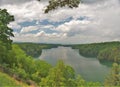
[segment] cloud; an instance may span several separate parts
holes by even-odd
[[[87,28],[86,27],[89,23],[89,21],[85,20],[83,21],[77,20],[73,20],[69,22],[67,22],[57,27],[56,30],[60,31],[61,32],[67,33],[68,36],[74,36],[74,35],[82,33],[82,32],[86,31]]]
[[[0,0],[0,5],[11,4],[11,5],[14,4],[21,4],[25,3],[29,1],[33,1],[31,0]]]
[[[23,26],[21,26],[15,22],[10,22],[12,23],[8,24],[9,27],[13,29],[19,29]]]
[[[113,37],[119,36],[118,32],[120,31],[119,29],[120,25],[119,26],[120,19],[119,14],[120,16],[120,7],[119,0],[111,0],[108,2],[104,3],[103,8],[106,8],[104,9],[100,9],[98,12],[94,13],[98,16],[94,17],[99,20],[99,27],[98,25],[99,29],[103,32],[100,33],[102,33],[104,37],[111,38],[111,40],[114,39],[113,40],[117,38],[112,38]]]
[[[35,36],[38,37],[42,38],[41,37],[54,38],[59,38],[66,37],[66,34],[64,33],[59,33],[61,34],[55,33],[53,33],[49,34],[43,31],[38,32]]]
[[[6,8],[10,14],[11,14],[15,16],[16,22],[20,23],[21,22],[29,21],[38,20],[44,19],[44,17],[45,15],[43,10],[45,6],[47,3],[40,3],[34,0],[32,0],[30,1],[19,5],[15,4],[11,5],[12,4],[6,4],[0,7],[2,8]]]
[[[37,30],[40,28],[37,26],[27,26],[29,27],[24,27],[22,28],[20,33],[26,33]]]
[[[99,2],[107,1],[105,0],[81,0],[83,3],[90,4],[101,3]]]
[[[120,26],[119,24],[120,22],[120,0],[84,0],[82,4],[80,4],[78,8],[69,9],[68,7],[60,8],[51,12],[47,14],[44,14],[44,9],[45,7],[48,3],[44,0],[42,2],[38,3],[38,2],[34,0],[26,1],[24,3],[24,0],[18,5],[18,3],[21,1],[16,0],[12,5],[12,1],[5,0],[5,1],[2,0],[2,4],[1,8],[7,8],[10,13],[14,15],[16,20],[14,23],[9,25],[12,29],[13,28],[18,30],[14,32],[16,37],[12,39],[14,39],[14,41],[25,41],[42,42],[46,42],[65,43],[88,43],[93,42],[112,41],[119,40],[120,42],[120,33],[119,35],[120,29],[119,30]],[[35,21],[37,22],[33,25],[32,24],[28,26],[24,26],[20,23],[25,23],[32,22]],[[72,18],[69,20],[67,19]],[[35,31],[36,29],[36,33]]]

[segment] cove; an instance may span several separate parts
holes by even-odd
[[[42,52],[41,57],[40,55],[39,59],[44,60],[53,65],[54,65],[58,62],[57,61],[62,59],[65,63],[66,64],[72,66],[77,74],[79,74],[87,81],[92,81],[97,82],[95,81],[103,82],[106,77],[108,74],[110,70],[110,67],[109,67],[105,65],[101,64],[97,58],[89,58],[82,56],[79,54],[79,50],[77,49],[73,49],[70,47],[63,47],[61,46],[57,48],[47,49],[43,49]]]

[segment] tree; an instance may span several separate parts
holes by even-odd
[[[45,78],[42,79],[40,83],[40,86],[43,87],[47,87],[45,86],[52,87],[67,87],[67,85],[73,83],[73,78],[75,78],[73,69],[69,66],[69,67],[64,64],[63,61],[59,61],[55,67],[50,70],[49,75]]]
[[[78,7],[79,4],[81,0],[49,0],[49,4],[46,8],[44,12],[47,13],[52,10],[57,9],[59,7],[63,7],[68,6],[70,8]],[[37,0],[39,1],[41,0]]]
[[[13,30],[7,26],[10,22],[14,21],[14,17],[8,13],[6,9],[2,9],[4,10],[0,9],[0,41],[2,41],[7,48],[7,49],[11,49],[11,45],[12,41],[10,38],[10,37],[14,37],[13,32]]]
[[[77,87],[82,87],[80,86],[84,87],[85,85],[85,81],[79,74],[76,78],[75,82],[76,82]]]
[[[120,68],[119,64],[115,63],[114,63],[110,74],[105,81],[105,86],[109,87],[108,86],[110,87],[111,85],[111,87],[116,86],[118,86],[116,87],[120,86]]]
[[[0,64],[4,63],[4,61],[7,56],[6,54],[7,50],[6,48],[0,40]]]

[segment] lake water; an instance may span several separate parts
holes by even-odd
[[[84,57],[79,54],[79,50],[77,49],[73,49],[70,47],[60,47],[56,48],[48,49],[43,49],[42,52],[41,56],[39,58],[43,60],[44,60],[53,65],[55,65],[58,60],[62,59],[65,63],[66,64],[72,66],[76,72],[76,73],[81,75],[85,80],[90,81],[98,81],[103,82],[110,69],[110,67],[101,64],[98,59],[94,58],[90,58]]]

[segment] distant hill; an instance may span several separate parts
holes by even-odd
[[[31,56],[36,58],[40,56],[42,52],[42,49],[47,49],[54,48],[60,46],[60,44],[48,44],[34,43],[13,43],[16,44],[23,50],[24,50],[27,55]]]
[[[112,42],[104,42],[98,43],[82,44],[67,45],[55,44],[48,44],[32,43],[14,43],[18,45],[19,45],[20,48],[25,51],[26,54],[33,57],[37,58],[41,55],[42,51],[42,49],[46,49],[55,48],[59,46],[62,46],[71,47],[75,49],[79,49],[80,54],[87,57],[96,57],[100,60],[103,61],[105,60],[114,62],[118,61],[116,62],[120,63],[120,42],[116,41],[116,42],[114,41]]]
[[[120,63],[120,42],[104,42],[102,43],[95,43],[87,44],[75,45],[71,46],[75,49],[79,49],[80,54],[87,57],[95,57],[99,59],[101,61],[107,61],[105,60],[110,61]]]

